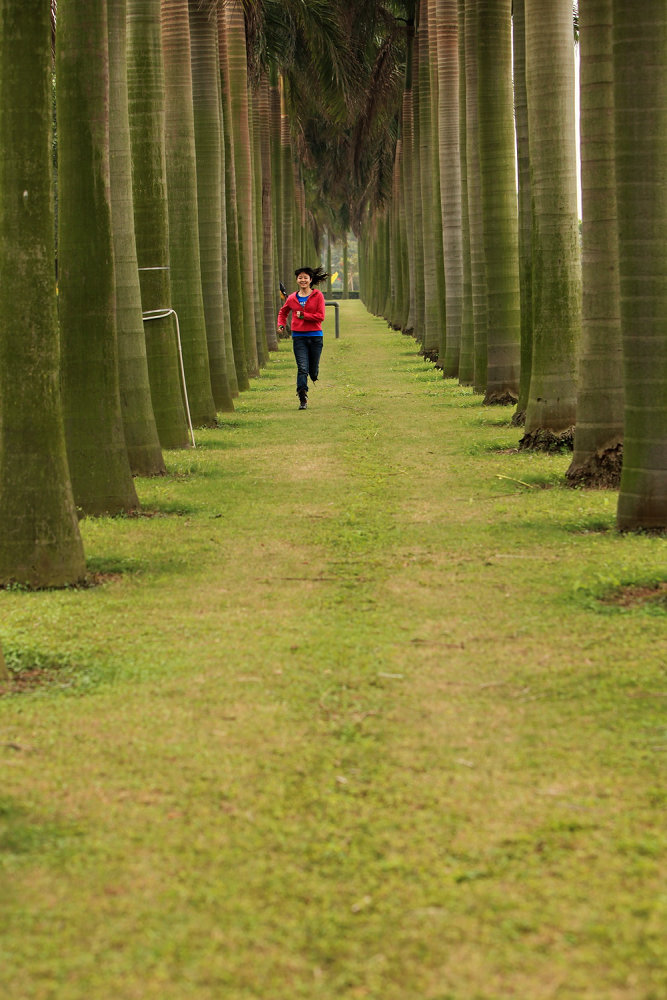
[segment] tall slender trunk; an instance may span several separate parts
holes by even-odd
[[[487,381],[487,350],[488,306],[480,162],[479,139],[477,26],[477,9],[479,0],[468,0],[465,10],[466,90],[466,154],[468,189],[468,202],[474,341],[474,387],[477,392],[485,393]]]
[[[239,239],[238,205],[233,147],[232,112],[227,44],[226,18],[222,7],[218,7],[217,19],[220,78],[220,108],[224,148],[224,191],[225,197],[223,215],[226,232],[227,275],[228,300],[234,360],[239,391],[243,391],[249,388],[249,378],[245,339],[244,307],[241,274],[241,261]],[[223,259],[225,252],[224,235],[221,231],[221,242],[223,246]]]
[[[463,295],[462,193],[461,180],[461,156],[459,132],[459,55],[457,0],[437,0],[436,17],[438,92],[440,195],[442,219],[446,306],[445,311],[445,348],[443,356],[443,374],[447,377],[457,377],[459,373]]]
[[[623,432],[623,379],[615,176],[612,17],[612,0],[587,0],[580,7],[582,228],[582,335],[573,459],[567,474],[568,480],[577,484],[618,487],[621,473]]]
[[[115,293],[120,395],[125,440],[132,473],[145,476],[162,475],[166,472],[154,416],[150,387],[136,248],[128,103],[126,38],[126,0],[107,0],[109,41],[110,89],[109,105],[110,139],[110,177],[112,228],[115,270]]]
[[[458,0],[458,43],[459,65],[459,129],[461,189],[461,233],[463,274],[461,321],[461,336],[458,363],[459,382],[463,385],[470,386],[474,385],[474,334],[472,288],[471,251],[469,205],[467,153],[467,106],[465,4],[467,0]]]
[[[166,88],[166,120],[165,137],[169,224],[170,273],[172,305],[178,317],[190,414],[194,426],[216,426],[216,406],[222,409],[221,402],[213,397],[202,284],[202,270],[199,241],[198,185],[196,157],[188,0],[161,0],[163,52]],[[225,404],[231,406],[230,389],[226,387]]]
[[[233,410],[232,391],[229,383],[225,326],[223,270],[221,231],[223,208],[222,135],[219,100],[219,69],[217,51],[217,26],[197,0],[189,0],[189,23],[191,35],[191,53],[197,181],[198,229],[198,244],[201,261],[201,277],[207,346],[213,396],[217,410],[228,412]]]
[[[256,103],[258,98],[257,88],[251,88],[248,101],[251,154],[253,204],[253,246],[255,285],[256,290],[255,301],[255,331],[258,361],[260,367],[265,367],[268,361],[268,344],[264,316],[264,281],[265,275],[262,204],[262,174],[260,130]],[[276,325],[272,323],[272,328]]]
[[[165,86],[161,39],[160,0],[127,0],[128,90],[136,240],[143,313],[171,310],[169,240],[166,177],[165,128]],[[183,448],[190,444],[183,400],[180,368],[174,318],[169,316],[146,321],[146,343],[152,401],[160,442],[163,448]]]
[[[68,460],[75,502],[86,515],[113,514],[135,510],[139,505],[127,455],[120,404],[115,312],[115,281],[111,219],[109,155],[109,87],[108,32],[106,0],[92,6],[84,0],[60,0],[56,52],[59,179],[59,313],[61,333],[63,403]]]
[[[262,279],[264,296],[263,307],[263,319],[268,349],[275,352],[278,348],[276,328],[275,292],[277,285],[277,269],[273,251],[274,246],[273,231],[272,204],[271,117],[271,95],[268,75],[264,73],[261,78],[257,98],[257,126],[260,138],[262,243],[263,261]]]
[[[667,8],[662,0],[644,0],[640,6],[613,0],[616,162],[621,318],[624,359],[625,412],[623,465],[617,515],[620,530],[667,529],[667,186],[665,182],[665,159],[667,155]]]
[[[532,197],[531,192],[526,70],[525,0],[513,0],[513,49],[515,120],[517,157],[519,233],[519,280],[521,307],[521,366],[518,402],[511,422],[517,426],[524,426],[529,396],[532,361],[533,327],[532,296]]]
[[[526,0],[526,27],[527,85],[532,189],[534,210],[533,227],[533,353],[530,395],[521,447],[548,450],[572,443],[576,411],[576,355],[581,323],[581,280],[576,175],[574,96],[574,47],[572,25],[572,5],[570,0]]]
[[[222,13],[225,20],[225,31],[229,69],[229,91],[231,102],[231,119],[232,151],[235,167],[239,230],[238,234],[241,266],[244,276],[254,276],[253,223],[253,185],[248,103],[248,87],[245,26],[243,10],[239,3],[224,7]],[[244,297],[243,326],[247,370],[250,377],[256,376],[260,373],[257,349],[255,309],[256,303],[251,293]]]
[[[518,397],[520,358],[520,312],[517,203],[516,194],[511,42],[511,0],[478,0],[478,98],[480,165],[487,295],[487,377],[484,403],[489,404],[516,403]]]
[[[51,148],[52,118],[51,32],[48,4],[26,5],[25,0],[0,0],[0,263],[0,315],[13,321],[0,323],[0,584],[15,582],[36,587],[63,586],[76,583],[85,576],[85,563],[67,463],[59,378],[59,352],[53,243],[54,233]]]

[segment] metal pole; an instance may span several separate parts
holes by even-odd
[[[339,339],[340,332],[339,319],[339,302],[335,301],[329,301],[325,300],[325,306],[333,306],[335,309],[335,338]]]

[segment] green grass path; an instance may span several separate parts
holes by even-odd
[[[568,457],[518,454],[510,409],[492,409],[418,358],[415,345],[352,302],[341,304],[341,338],[336,342],[329,317],[320,376],[307,411],[297,411],[291,345],[285,344],[218,429],[198,432],[198,449],[168,454],[168,478],[138,482],[145,516],[82,522],[90,569],[109,576],[102,586],[69,592],[0,592],[0,637],[10,665],[47,667],[51,683],[0,699],[0,995],[17,1000],[536,1000],[660,1000],[667,994],[665,862],[666,640],[664,603],[618,606],[598,600],[619,585],[665,582],[665,539],[615,534],[615,493],[570,491],[561,484]]]

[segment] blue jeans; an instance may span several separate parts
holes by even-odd
[[[298,394],[300,390],[308,391],[308,374],[315,382],[318,377],[320,356],[323,348],[323,336],[293,336],[292,340],[294,354],[297,365],[297,376],[296,389]]]

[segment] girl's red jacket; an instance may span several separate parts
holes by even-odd
[[[303,308],[299,302],[295,292],[289,295],[279,311],[277,321],[278,326],[284,326],[286,322],[288,313],[292,310],[292,333],[316,332],[321,330],[325,314],[325,301],[322,292],[313,288]],[[301,317],[296,316],[297,311],[302,313]]]

